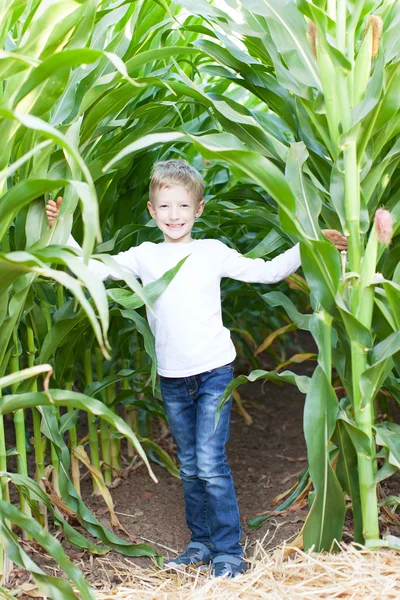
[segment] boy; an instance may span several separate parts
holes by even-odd
[[[225,446],[228,440],[232,397],[223,407],[218,427],[214,433],[215,411],[222,393],[232,379],[235,350],[228,330],[223,326],[221,312],[220,281],[223,276],[247,282],[274,283],[287,277],[300,266],[300,253],[297,245],[270,261],[246,258],[217,240],[209,239],[192,240],[191,234],[195,219],[204,212],[204,183],[199,173],[184,160],[170,160],[155,164],[152,171],[149,193],[148,210],[165,237],[163,243],[146,242],[114,257],[121,266],[141,280],[144,285],[159,278],[183,258],[188,257],[169,286],[154,304],[155,315],[148,312],[149,325],[155,337],[161,392],[173,438],[177,446],[186,510],[186,520],[191,533],[191,541],[183,553],[165,566],[179,568],[212,563],[212,570],[215,575],[233,577],[247,570],[240,544],[241,532],[240,519],[235,490],[229,466],[226,461]],[[106,266],[92,259],[89,267],[102,278],[119,278]],[[346,238],[334,230],[326,230],[325,235],[341,249],[346,248]],[[47,212],[50,226],[54,225],[62,199],[47,204]],[[71,236],[67,244],[78,246]]]

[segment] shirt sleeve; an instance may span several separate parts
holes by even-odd
[[[119,266],[136,278],[140,278],[140,272],[138,259],[135,246],[127,251],[118,254],[111,257]],[[100,278],[101,280],[110,279],[119,280],[121,279],[121,275],[115,271],[112,267],[92,258],[88,264],[90,271]],[[82,250],[81,248],[72,235],[70,235],[66,245],[75,248]]]
[[[229,248],[222,265],[222,272],[221,277],[228,277],[237,280],[249,283],[262,283],[267,284],[276,283],[286,278],[298,269],[301,264],[300,251],[299,244],[298,244],[268,262],[260,258],[253,259],[245,257],[233,249]]]

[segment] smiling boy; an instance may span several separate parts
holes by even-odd
[[[119,265],[147,284],[159,278],[182,259],[188,257],[168,287],[154,304],[155,315],[148,311],[148,321],[155,338],[161,392],[172,436],[177,446],[186,510],[186,521],[191,534],[190,542],[182,554],[168,563],[169,567],[181,568],[211,563],[214,575],[232,577],[246,571],[240,539],[242,535],[238,505],[230,469],[227,463],[225,447],[229,437],[231,398],[223,405],[218,426],[214,432],[215,412],[222,393],[233,377],[233,361],[236,353],[228,330],[223,326],[219,283],[224,276],[250,283],[276,283],[286,278],[300,266],[300,253],[298,244],[270,261],[246,258],[218,240],[208,239],[194,240],[191,235],[195,220],[204,210],[204,183],[199,173],[184,160],[170,160],[157,163],[153,168],[150,183],[148,209],[165,238],[161,243],[145,242],[113,257]],[[102,279],[120,277],[106,266],[92,259],[89,267]],[[340,249],[346,248],[346,238],[334,230],[325,230],[324,234]],[[61,202],[60,198],[55,202],[50,200],[47,209],[50,226],[54,224]],[[71,237],[68,244],[78,246]]]
[[[188,180],[187,165],[183,169],[181,163],[185,164],[184,161],[166,161],[157,163],[153,169],[149,189],[149,200],[147,206],[151,216],[155,219],[158,227],[164,235],[164,242],[177,243],[187,243],[192,241],[191,234],[195,218],[200,217],[203,212],[205,203],[203,199],[204,183],[199,173],[193,169],[190,182]]]

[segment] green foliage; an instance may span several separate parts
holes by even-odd
[[[301,244],[302,266],[311,294],[311,304],[318,314],[322,308],[332,321],[332,335],[326,335],[317,327],[310,328],[319,346],[318,386],[309,386],[306,431],[310,471],[316,491],[304,534],[306,547],[330,548],[335,538],[340,540],[344,512],[343,489],[352,495],[358,539],[377,546],[379,534],[375,481],[391,474],[393,463],[388,463],[390,453],[386,449],[384,468],[375,476],[376,441],[381,444],[388,436],[374,438],[374,401],[382,385],[396,391],[399,378],[396,275],[399,222],[398,202],[399,118],[393,100],[399,79],[400,57],[395,28],[399,20],[399,5],[395,2],[362,2],[337,8],[336,2],[320,3],[305,1],[252,0],[240,6],[242,21],[204,1],[196,8],[190,0],[181,0],[179,4],[206,16],[214,38],[195,42],[210,59],[202,68],[212,76],[223,76],[252,94],[251,115],[267,134],[268,142],[249,142],[250,123],[241,119],[241,110],[235,104],[237,127],[228,137],[224,134],[191,138],[207,159],[220,157],[241,177],[249,178],[269,192],[276,204],[269,204],[270,222],[277,210],[282,229]],[[348,417],[352,423],[334,433],[339,449],[338,481],[330,465],[328,450],[339,411],[332,385],[331,362],[349,395]],[[373,222],[375,211],[383,203],[391,213],[394,239],[391,246],[378,245]],[[339,253],[320,236],[322,228],[342,227],[349,240],[348,261],[341,265]],[[288,300],[282,304],[298,326],[304,321]],[[354,451],[357,457],[360,480],[356,481],[346,470],[354,465]],[[161,133],[158,142],[187,139],[173,133]],[[317,447],[307,432],[327,430]],[[153,134],[135,142],[135,149],[158,140]],[[274,171],[268,169],[274,142],[283,144],[274,156]],[[225,130],[226,124],[214,108],[213,115]],[[323,426],[316,417],[320,414],[329,419]],[[383,30],[380,42],[376,35],[380,22]],[[270,130],[271,116],[280,129]],[[267,182],[262,178],[261,171],[268,173]],[[255,159],[254,150],[264,156]],[[331,494],[320,496],[329,487]],[[319,385],[327,393],[318,393]],[[291,188],[286,194],[283,185]],[[330,411],[325,405],[329,398]]]
[[[175,276],[180,264],[146,288],[120,270],[121,282],[102,285],[86,267],[90,255],[116,268],[110,256],[147,240],[161,240],[146,211],[148,180],[153,162],[182,155],[201,171],[206,181],[206,210],[195,226],[196,237],[216,237],[250,257],[269,257],[300,241],[304,280],[288,298],[282,291],[223,281],[224,322],[231,328],[242,366],[251,373],[237,377],[222,397],[220,407],[238,385],[261,378],[294,383],[307,395],[305,430],[314,495],[304,534],[306,548],[329,549],[342,532],[345,492],[351,496],[357,540],[378,544],[376,484],[398,467],[396,430],[388,424],[373,423],[373,405],[382,386],[400,399],[399,322],[399,137],[398,88],[400,83],[399,4],[390,0],[347,3],[348,14],[336,9],[336,2],[257,0],[229,4],[240,9],[242,22],[205,0],[154,1],[117,3],[107,0],[28,2],[0,0],[0,75],[2,86],[0,105],[0,386],[11,390],[1,402],[1,413],[33,409],[36,461],[43,469],[42,438],[47,438],[63,497],[88,531],[119,552],[150,555],[151,549],[124,543],[97,523],[79,497],[79,465],[72,449],[77,445],[76,410],[88,411],[92,465],[100,468],[97,427],[100,422],[102,453],[104,478],[108,484],[118,467],[118,435],[125,435],[150,469],[149,459],[160,462],[176,476],[175,462],[151,439],[152,419],[165,419],[157,388],[154,342],[143,315]],[[291,372],[263,371],[254,352],[268,336],[289,320],[298,328],[310,330],[319,347],[318,366],[312,379]],[[389,246],[378,244],[373,219],[377,207],[385,205],[393,217],[393,243]],[[350,241],[347,264],[321,233],[326,228],[341,228]],[[22,479],[18,486],[26,525],[38,502],[47,503]],[[44,203],[60,194],[65,198],[55,227],[49,230]],[[369,19],[371,11],[384,24],[377,57],[374,53],[374,31]],[[8,549],[18,563],[35,570],[18,551],[12,532],[7,529]],[[8,473],[2,420],[0,424],[0,472]],[[346,391],[346,399],[338,406],[331,366]],[[70,230],[83,247],[83,259],[66,245]],[[266,348],[279,364],[285,360],[283,344]],[[1,497],[6,500],[10,475],[1,476]],[[52,376],[52,392],[38,377],[42,370]],[[376,471],[376,442],[382,447],[383,466]],[[124,424],[118,413],[126,409],[134,432]],[[17,433],[23,441],[23,412],[18,413]],[[332,441],[338,447],[336,472],[332,465]],[[62,437],[69,436],[70,451]]]

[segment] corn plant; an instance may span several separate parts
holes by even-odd
[[[254,0],[228,3],[238,10],[235,16],[205,1],[182,0],[178,3],[203,18],[202,37],[193,44],[205,53],[198,63],[206,78],[200,85],[179,74],[179,81],[167,82],[178,98],[188,97],[207,106],[217,125],[199,135],[187,130],[164,131],[129,144],[105,167],[106,172],[133,153],[139,153],[152,146],[179,148],[181,143],[194,145],[206,159],[226,163],[237,177],[249,179],[268,193],[274,202],[265,208],[279,233],[301,243],[302,267],[311,293],[312,315],[302,315],[283,293],[264,294],[265,301],[273,307],[280,303],[297,326],[311,331],[319,349],[318,364],[311,379],[293,373],[253,371],[248,378],[240,375],[226,391],[225,400],[240,383],[261,378],[293,382],[306,394],[304,422],[310,473],[315,490],[310,497],[310,511],[303,531],[304,547],[328,551],[334,542],[341,539],[346,508],[345,493],[351,497],[356,540],[372,547],[397,543],[392,536],[380,541],[376,484],[395,472],[399,465],[399,425],[376,421],[376,400],[380,390],[386,390],[399,402],[400,350],[399,316],[400,282],[398,236],[400,224],[399,181],[399,132],[398,93],[400,77],[400,47],[396,30],[400,17],[400,4],[392,1],[310,0],[299,1]],[[348,237],[348,255],[342,255],[320,234],[323,227],[342,229]],[[238,85],[250,94],[249,108],[234,100]],[[218,87],[220,78],[232,83],[227,93],[220,95]],[[339,403],[336,388],[341,387],[346,395]],[[192,16],[182,26],[190,29]]]

